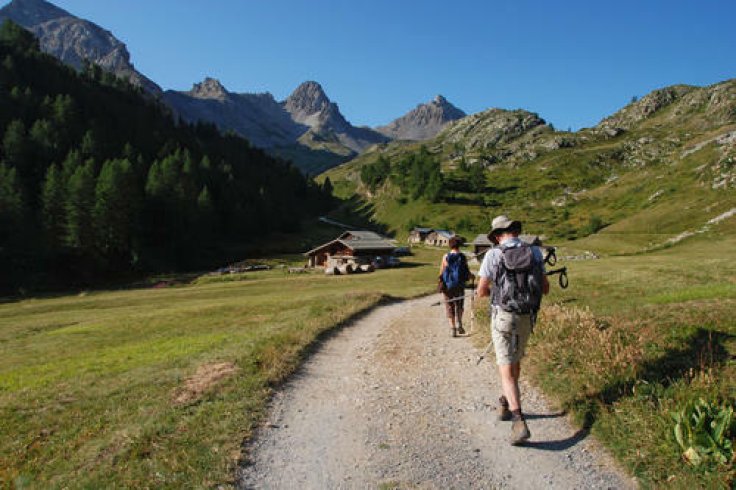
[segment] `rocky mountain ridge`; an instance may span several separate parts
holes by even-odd
[[[254,145],[266,149],[281,149],[289,147],[294,151],[290,154],[299,164],[299,154],[322,150],[338,154],[344,159],[355,155],[371,145],[387,141],[386,137],[370,129],[353,127],[341,114],[337,105],[328,98],[320,84],[313,81],[305,82],[298,87],[283,101],[278,101],[269,93],[258,94],[229,92],[218,80],[207,78],[200,83],[196,83],[190,91],[165,91],[163,99],[179,117],[191,122],[204,121],[211,122],[223,130],[233,130],[249,139]]]
[[[151,93],[160,95],[161,91],[159,86],[136,70],[130,60],[130,55],[125,45],[106,30],[94,23],[77,17],[44,0],[13,0],[0,10],[0,23],[9,19],[29,30],[38,38],[42,50],[78,70],[82,68],[86,59],[121,78],[125,79]]]
[[[232,130],[248,138],[253,145],[265,149],[294,144],[303,133],[308,130],[307,126],[295,123],[288,112],[273,97],[270,93],[256,94],[241,94],[229,92],[219,81],[212,78],[207,78],[201,82],[194,84],[191,90],[181,92],[168,90],[164,93],[162,99],[178,117],[190,122],[204,121],[213,123],[223,130]]]

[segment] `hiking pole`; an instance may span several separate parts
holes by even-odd
[[[471,288],[472,290],[470,302],[471,302],[471,309],[470,314],[471,318],[470,335],[472,335],[474,331],[475,314],[474,303],[474,299],[476,294],[474,281],[475,283],[475,277],[474,275],[471,281]]]
[[[491,349],[493,345],[493,341],[491,340],[483,352],[478,358],[476,364],[476,366],[480,364],[481,362],[489,352]]]
[[[562,289],[566,289],[569,285],[569,281],[567,273],[567,267],[562,267],[562,268],[546,272],[547,276],[559,274],[559,278],[558,280],[559,284]]]
[[[444,304],[462,300],[466,298],[468,296],[464,295],[463,296],[459,296],[449,300],[443,300],[430,304],[430,306],[439,306],[440,304]]]
[[[557,263],[556,248],[557,247],[549,246],[548,247],[544,247],[546,252],[546,256],[544,258],[544,262],[549,265],[553,266]]]

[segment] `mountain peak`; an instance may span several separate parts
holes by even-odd
[[[286,100],[285,107],[291,114],[298,113],[305,116],[317,113],[322,111],[329,107],[331,103],[320,84],[314,81],[306,81],[298,86]]]
[[[228,92],[218,79],[207,77],[202,82],[194,84],[189,94],[194,97],[204,99],[223,99],[227,97]]]
[[[447,123],[465,117],[465,113],[456,107],[441,95],[437,95],[428,103],[420,104],[414,109],[398,119],[385,126],[378,128],[378,131],[387,136],[395,139],[414,140],[425,140],[436,136]]]
[[[34,25],[65,17],[74,17],[68,12],[44,0],[14,0],[0,10],[0,20],[4,20],[4,18],[11,18],[17,23],[23,25]]]

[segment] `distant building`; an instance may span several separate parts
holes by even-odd
[[[387,264],[396,261],[392,256],[396,246],[376,233],[368,231],[346,231],[336,239],[319,246],[305,253],[308,258],[308,267],[315,267],[336,268],[347,265],[355,267],[363,265],[370,265],[375,261]]]
[[[432,228],[416,227],[410,231],[408,239],[408,243],[413,244],[424,243],[428,235],[434,231]]]
[[[465,239],[451,231],[443,230],[435,230],[430,233],[426,236],[425,243],[428,245],[442,247],[448,247],[450,239],[454,237],[458,238],[461,244],[464,243]]]
[[[492,249],[493,245],[489,238],[487,234],[478,234],[472,243],[474,256],[475,255],[480,261],[487,250]]]

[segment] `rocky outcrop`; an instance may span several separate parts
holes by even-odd
[[[642,121],[650,117],[662,109],[670,105],[697,88],[685,85],[678,85],[655,90],[644,97],[628,105],[621,110],[610,116],[602,120],[595,128],[611,137],[616,136],[621,133],[621,130],[627,130]]]
[[[448,123],[466,117],[465,113],[450,103],[442,95],[437,95],[432,101],[419,105],[411,111],[387,125],[376,128],[381,134],[393,139],[416,141],[427,140],[436,136]]]
[[[63,62],[81,70],[86,59],[121,78],[125,79],[151,93],[159,94],[162,90],[155,83],[137,71],[130,60],[130,55],[125,45],[108,31],[93,23],[76,17],[65,11],[43,0],[14,0],[0,10],[0,22],[9,19],[29,30],[38,38],[43,51],[54,56]]]
[[[445,143],[460,143],[467,149],[490,149],[510,142],[536,128],[545,126],[545,121],[536,114],[523,110],[507,110],[495,108],[471,115],[450,124],[437,136]]]

